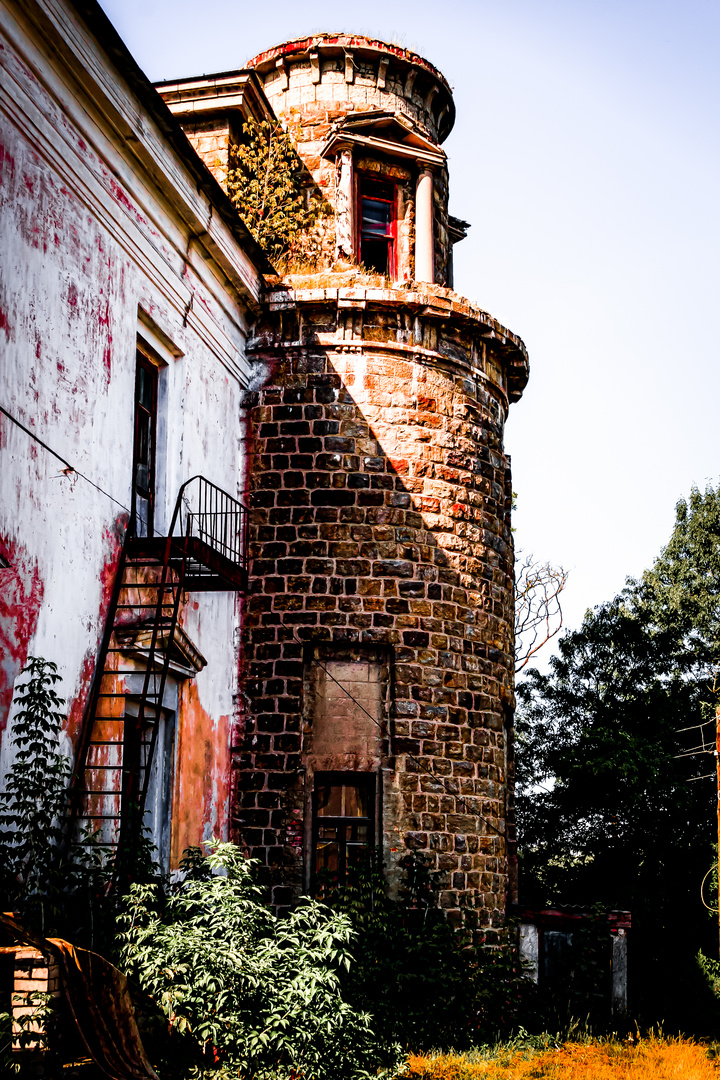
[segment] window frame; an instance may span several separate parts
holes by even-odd
[[[141,350],[137,348],[133,413],[132,499],[131,506],[133,536],[144,536],[149,538],[154,536],[156,489],[158,394],[159,373],[157,364],[153,363]],[[148,489],[139,489],[137,475],[140,464],[140,417],[142,412],[149,417],[148,431],[150,446],[148,457]],[[149,409],[140,402],[141,371],[145,371],[151,378],[151,405]],[[147,501],[148,509],[144,532],[138,531],[137,506],[138,495]]]
[[[397,272],[397,254],[398,186],[395,180],[370,173],[361,172],[357,174],[356,188],[357,256],[359,265],[363,262],[362,250],[363,246],[363,199],[367,198],[390,205],[391,210],[389,231],[385,239],[388,247],[387,268],[387,276],[392,280],[396,280]],[[392,194],[390,198],[384,198],[363,192],[364,186],[371,182],[387,185],[391,188]],[[377,240],[383,238],[377,237],[371,238]]]
[[[313,786],[311,806],[311,875],[312,891],[316,892],[318,869],[317,865],[318,835],[320,825],[324,822],[335,824],[340,828],[344,825],[352,823],[366,823],[368,827],[368,841],[363,845],[371,857],[376,845],[377,819],[377,778],[374,772],[332,771],[334,772],[318,772],[313,775]],[[322,815],[318,814],[318,790],[325,785],[332,786],[364,787],[367,792],[368,816]],[[338,855],[340,863],[336,885],[341,886],[346,884],[348,867],[347,852],[347,841],[345,836],[338,836]]]

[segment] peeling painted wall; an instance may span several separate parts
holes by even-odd
[[[0,778],[11,764],[12,692],[26,656],[43,656],[57,663],[67,704],[67,750],[77,742],[130,508],[137,333],[161,348],[158,430],[157,531],[167,526],[180,484],[199,473],[235,497],[243,497],[244,459],[241,405],[250,370],[245,355],[249,308],[258,297],[260,273],[161,130],[72,7],[58,2],[0,3],[0,251],[0,405],[77,471],[69,472],[56,457],[7,418],[0,414],[0,553],[10,565],[0,573]],[[177,858],[185,845],[228,831],[229,749],[235,712],[239,602],[232,592],[187,597],[183,627],[208,661],[207,668],[181,688],[176,759],[173,852]]]

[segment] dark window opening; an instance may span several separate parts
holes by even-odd
[[[395,259],[396,217],[395,211],[396,197],[394,184],[368,178],[360,178],[359,215],[360,224],[359,237],[359,260],[367,269],[390,277],[394,277]]]
[[[315,889],[320,892],[346,882],[349,873],[353,868],[369,865],[374,842],[374,826],[375,778],[373,774],[316,774],[313,801],[313,844]]]
[[[134,532],[137,537],[150,537],[154,535],[155,463],[158,376],[157,368],[139,352],[137,356],[135,398],[132,510]]]

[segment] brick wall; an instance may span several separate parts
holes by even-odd
[[[34,1051],[47,1049],[46,1029],[47,1008],[51,1001],[60,997],[61,991],[60,973],[57,963],[47,961],[41,952],[32,948],[15,948],[14,953],[14,982],[11,996],[12,1040],[12,1050]]]
[[[183,129],[191,144],[209,170],[221,185],[225,186],[228,174],[230,146],[236,144],[238,140],[237,134],[232,128],[229,120],[220,117],[209,121],[184,122]]]
[[[422,851],[440,876],[440,902],[452,917],[491,927],[501,921],[507,885],[508,723],[512,701],[510,474],[502,443],[508,396],[519,396],[517,369],[507,362],[511,351],[525,372],[523,347],[489,331],[478,312],[437,287],[422,295],[398,290],[306,289],[268,304],[269,315],[252,348],[270,374],[251,411],[253,446],[250,486],[252,561],[244,646],[247,708],[244,740],[236,751],[236,826],[253,855],[261,859],[277,905],[288,904],[303,886],[301,836],[307,833],[306,755],[302,718],[308,649],[321,643],[327,657],[346,658],[348,645],[388,649],[392,670],[387,705],[388,742],[385,761],[384,862],[392,881],[398,859],[409,850]]]
[[[250,61],[248,66],[257,68],[269,101],[277,115],[294,115],[317,107],[333,110],[356,111],[385,110],[402,112],[433,139],[438,139],[438,114],[441,100],[450,96],[449,89],[440,76],[423,67],[415,66],[410,58],[397,58],[378,50],[375,55],[363,58],[348,41],[341,55],[333,56],[324,48],[317,72],[313,73],[310,63],[301,55],[286,54],[284,70],[258,62],[258,57]],[[345,55],[353,54],[353,79],[348,82],[345,71]],[[383,60],[388,64],[382,85],[378,84],[379,66]],[[434,87],[442,88],[437,98],[430,93]],[[408,75],[413,69],[415,77],[408,83]]]

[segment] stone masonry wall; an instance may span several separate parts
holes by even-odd
[[[333,44],[326,35],[318,35],[314,48],[311,39],[304,43],[291,43],[255,57],[246,65],[257,71],[263,81],[264,90],[277,116],[287,116],[316,107],[363,112],[382,110],[402,112],[432,139],[439,142],[447,135],[454,119],[451,91],[444,79],[428,62],[402,49],[360,37],[341,37]],[[317,53],[317,59],[314,63],[308,54]],[[274,58],[281,55],[279,64]]]
[[[445,127],[439,132],[438,116],[445,116],[452,103],[448,88],[439,73],[413,64],[408,53],[397,58],[389,48],[368,53],[353,47],[362,40],[347,38],[344,42],[344,53],[338,57],[321,52],[314,67],[306,55],[285,55],[282,67],[269,66],[263,55],[249,62],[251,67],[260,61],[257,71],[273,109],[291,136],[296,149],[329,206],[336,207],[337,164],[333,157],[322,157],[321,152],[335,126],[349,116],[380,109],[403,114],[438,147],[446,133]],[[366,151],[356,154],[356,173],[376,171],[400,181],[402,187],[398,241],[398,281],[412,280],[414,273],[413,239],[408,228],[414,209],[415,172],[394,161],[383,162]],[[441,285],[447,282],[450,251],[447,229],[448,215],[448,178],[446,168],[437,168],[434,187],[435,248],[435,281]]]
[[[192,146],[201,158],[208,169],[223,187],[226,183],[229,165],[229,158],[230,146],[237,141],[237,137],[231,129],[229,120],[219,118],[209,121],[187,122],[182,126]]]
[[[311,644],[323,643],[327,657],[353,643],[388,648],[393,669],[386,771],[392,820],[381,823],[398,839],[383,851],[387,873],[407,851],[421,851],[440,876],[440,902],[452,919],[490,928],[501,922],[507,886],[507,740],[512,704],[512,555],[510,466],[503,452],[503,428],[509,396],[519,396],[508,355],[526,363],[522,344],[491,329],[492,322],[445,289],[413,294],[407,290],[296,288],[295,293],[270,296],[267,317],[251,350],[269,373],[251,411],[253,450],[250,486],[252,560],[244,645],[247,709],[244,740],[236,749],[236,825],[249,850],[263,862],[276,906],[290,903],[302,888],[302,839],[307,802],[301,765],[304,659]]]

